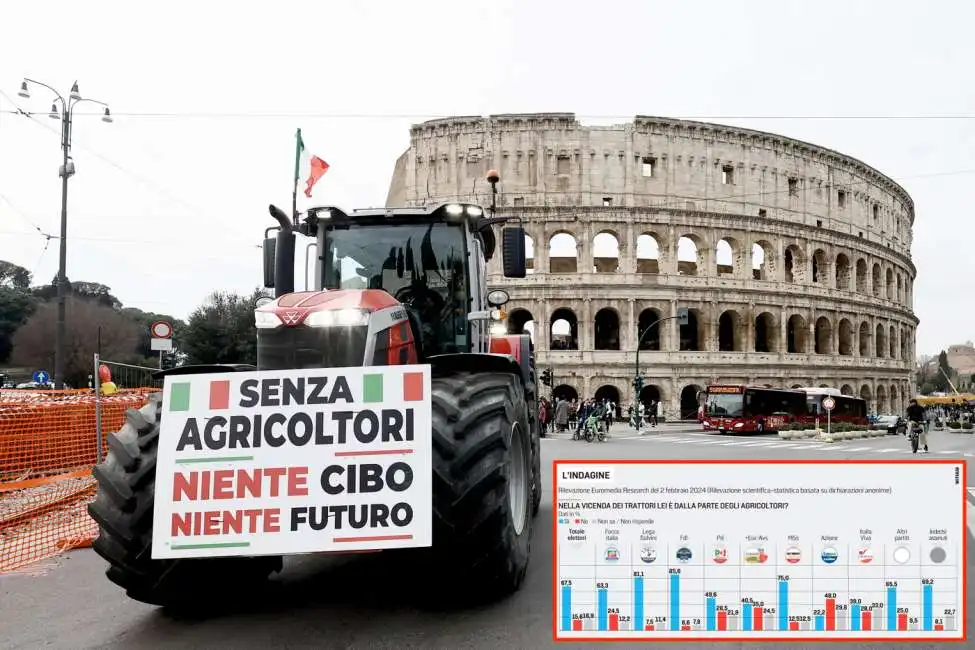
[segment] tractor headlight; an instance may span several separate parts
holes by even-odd
[[[450,204],[445,207],[445,211],[447,215],[454,217],[462,216],[464,211],[464,206],[457,204]]]
[[[255,326],[259,329],[271,329],[276,328],[282,325],[282,323],[278,316],[274,312],[259,311],[255,311]]]
[[[507,334],[507,330],[506,326],[502,323],[495,323],[490,329],[491,336],[499,337]]]
[[[342,309],[337,310],[313,312],[305,319],[304,324],[310,327],[327,327],[362,326],[367,324],[369,316],[369,312],[361,309]]]

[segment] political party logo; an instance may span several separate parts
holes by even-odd
[[[608,562],[614,562],[619,560],[620,556],[618,548],[611,546],[605,550],[605,560]]]
[[[717,564],[725,564],[728,560],[728,551],[724,546],[720,545],[715,545],[712,550],[712,561]]]
[[[657,553],[655,549],[651,547],[643,547],[640,552],[640,558],[642,562],[647,563],[653,563],[657,558]]]
[[[692,559],[693,555],[692,551],[687,547],[682,547],[677,550],[676,555],[677,560],[684,563],[688,562]]]
[[[764,564],[768,559],[768,555],[763,547],[752,547],[747,549],[744,554],[744,560],[746,564]]]
[[[871,563],[874,557],[872,550],[868,547],[862,547],[858,549],[858,561],[862,564],[866,564]]]
[[[838,559],[838,553],[833,547],[828,547],[821,552],[821,558],[823,562],[827,564],[831,564],[835,563]]]
[[[785,553],[785,558],[787,563],[792,564],[796,564],[800,562],[802,555],[801,550],[797,547],[789,547]]]

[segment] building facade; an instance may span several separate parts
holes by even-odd
[[[446,118],[413,126],[410,147],[397,161],[386,204],[415,206],[455,200],[491,204],[487,170],[499,170],[499,212],[519,217],[529,234],[530,270],[526,279],[504,279],[497,256],[489,265],[489,284],[506,289],[513,299],[506,309],[508,330],[533,332],[538,368],[552,368],[559,394],[610,397],[620,403],[657,398],[669,418],[694,414],[698,392],[709,383],[748,383],[781,386],[829,386],[866,399],[875,412],[901,411],[912,394],[917,320],[912,308],[916,269],[910,256],[914,203],[903,187],[862,162],[832,150],[777,135],[728,126],[654,117],[636,117],[630,124],[586,127],[568,113]],[[634,395],[633,379],[637,371],[645,378],[641,396]],[[679,308],[689,309],[688,325],[677,325]]]

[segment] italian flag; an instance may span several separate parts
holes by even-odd
[[[300,127],[296,134],[296,153],[294,181],[296,189],[300,178],[302,169],[306,170],[305,187],[304,193],[306,197],[312,197],[312,189],[317,182],[329,169],[330,165],[320,157],[306,153]]]

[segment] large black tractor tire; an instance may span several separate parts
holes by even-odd
[[[538,416],[539,407],[536,389],[537,385],[534,367],[533,359],[527,391],[530,427],[531,431],[533,460],[532,467],[532,517],[536,517],[539,511],[543,492],[541,466],[541,426]]]
[[[96,499],[87,509],[99,526],[99,535],[93,545],[94,550],[110,564],[107,575],[111,581],[124,589],[130,598],[153,605],[184,607],[213,606],[217,602],[227,602],[227,597],[245,596],[249,588],[261,583],[282,567],[282,557],[152,560],[151,555],[155,475],[161,416],[161,394],[154,394],[140,410],[128,409],[124,426],[117,432],[108,436],[108,456],[93,471],[98,484]]]
[[[532,533],[531,482],[533,469],[531,431],[523,386],[517,376],[509,373],[456,371],[438,372],[435,365],[432,381],[434,533],[434,542],[439,560],[450,583],[459,587],[461,591],[449,589],[458,595],[482,599],[498,598],[516,591],[524,579],[528,566]]]

